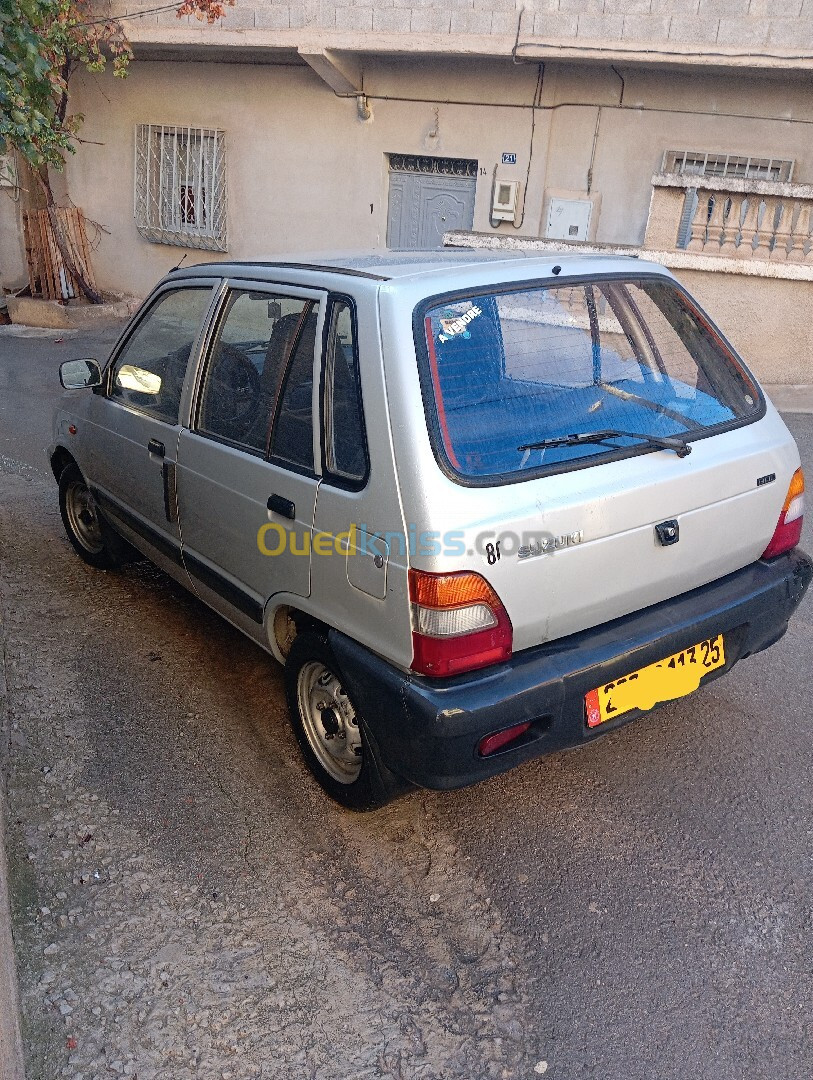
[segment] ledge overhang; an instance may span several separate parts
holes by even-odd
[[[299,57],[316,69],[322,66],[330,77],[358,88],[354,66],[363,56],[504,58],[532,64],[553,61],[675,69],[738,70],[764,73],[813,72],[813,51],[778,49],[749,51],[715,45],[671,43],[547,40],[530,36],[518,42],[514,36],[423,33],[341,32],[315,26],[293,29],[228,28],[228,14],[221,24],[210,27],[192,20],[174,25],[130,18],[127,22],[127,32],[137,56],[228,60],[232,62],[291,63]]]

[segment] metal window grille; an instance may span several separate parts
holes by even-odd
[[[774,181],[790,181],[792,177],[794,160],[752,157],[730,154],[721,154],[685,151],[666,151],[664,155],[662,171],[679,175],[733,177]]]
[[[444,175],[464,177],[477,177],[478,164],[477,160],[397,154],[390,154],[389,159],[389,168],[391,172],[405,172],[435,175]]]
[[[199,249],[227,251],[226,217],[225,132],[213,129],[147,124],[136,126],[135,141],[134,213],[137,230],[148,241]]]

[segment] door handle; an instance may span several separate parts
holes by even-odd
[[[162,442],[154,438],[153,438],[148,441],[147,448],[150,453],[162,458],[165,456],[165,447]]]
[[[276,494],[272,494],[269,498],[267,504],[268,510],[292,520],[295,518],[295,506],[294,502]]]

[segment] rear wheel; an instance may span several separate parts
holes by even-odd
[[[299,634],[292,644],[285,666],[287,699],[293,727],[305,760],[314,776],[329,795],[343,806],[356,810],[370,810],[383,806],[406,788],[376,758],[374,745],[365,721],[347,691],[333,653],[323,634],[309,630]]]
[[[95,499],[78,467],[74,464],[68,464],[62,471],[59,478],[59,499],[61,516],[69,540],[80,557],[90,565],[100,569],[113,569],[123,565],[137,557],[135,550],[108,525],[99,512]]]

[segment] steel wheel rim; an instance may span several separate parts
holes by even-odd
[[[104,547],[102,531],[94,498],[87,486],[83,483],[74,480],[68,487],[65,501],[67,515],[72,532],[81,545],[91,554],[100,554]]]
[[[309,746],[322,768],[337,782],[348,785],[356,781],[362,769],[363,753],[362,737],[355,711],[338,678],[322,662],[312,661],[302,666],[297,679],[297,694],[300,717]]]

